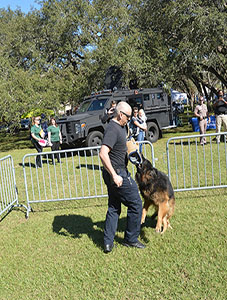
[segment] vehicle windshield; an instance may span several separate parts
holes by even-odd
[[[84,113],[86,110],[87,112],[87,110],[91,103],[91,99],[90,101],[86,101],[81,103],[76,112],[77,113]]]
[[[107,100],[108,99],[95,99],[93,100],[89,100],[82,103],[81,104],[78,109],[77,112],[78,113],[83,113],[87,111],[93,111],[102,110],[104,107]]]

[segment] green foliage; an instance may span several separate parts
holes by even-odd
[[[137,0],[93,0],[42,0],[38,2],[41,6],[40,10],[33,10],[24,15],[20,10],[13,11],[9,9],[0,11],[1,42],[0,49],[0,118],[8,121],[17,120],[26,112],[37,108],[42,109],[46,108],[54,110],[56,115],[61,105],[69,104],[76,105],[87,95],[92,91],[103,89],[106,70],[111,66],[119,66],[124,74],[123,85],[128,86],[131,79],[136,79],[140,87],[154,87],[164,82],[167,88],[171,87],[187,92],[191,98],[195,92],[203,92],[209,100],[220,87],[227,86],[226,77],[226,5],[224,1],[179,0],[175,1]]]
[[[186,88],[189,92],[189,81],[193,82],[199,92],[207,93],[205,87],[214,93],[220,86],[220,82],[226,87],[226,47],[225,43],[226,35],[226,27],[225,23],[226,17],[226,8],[223,1],[192,1],[145,1],[143,12],[145,13],[141,23],[141,30],[145,32],[146,45],[152,52],[155,36],[162,50],[159,52],[164,54],[162,69],[165,65],[165,69],[169,71],[163,74],[167,82],[172,82],[175,87]],[[146,31],[154,33],[152,40],[149,36],[146,40]],[[214,86],[212,84],[214,77],[217,80],[213,82]]]

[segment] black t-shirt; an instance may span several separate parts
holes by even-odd
[[[127,153],[126,138],[127,134],[126,127],[123,127],[118,123],[112,120],[111,120],[108,125],[105,131],[103,139],[102,144],[107,146],[111,149],[109,153],[110,160],[112,165],[115,169],[118,168],[126,168],[128,161]]]
[[[219,101],[217,104],[217,106],[215,108],[215,113],[218,114],[222,114],[226,112],[227,110],[227,106],[223,101]]]

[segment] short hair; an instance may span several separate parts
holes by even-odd
[[[131,107],[128,103],[124,101],[121,101],[117,104],[116,109],[116,113],[119,115],[122,109],[123,111],[126,107],[131,109]]]

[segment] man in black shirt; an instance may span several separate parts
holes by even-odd
[[[128,207],[127,214],[127,223],[123,245],[128,247],[145,248],[145,246],[137,240],[140,233],[140,227],[142,211],[142,201],[140,197],[137,185],[130,175],[127,169],[128,159],[127,154],[126,137],[127,133],[125,126],[131,117],[131,108],[127,103],[122,101],[116,106],[116,115],[109,123],[104,134],[102,145],[100,152],[100,157],[104,166],[103,173],[103,177],[108,190],[108,209],[106,217],[104,232],[104,252],[108,253],[112,251],[114,244],[114,238],[117,228],[118,221],[121,211],[121,203]]]
[[[223,123],[225,133],[227,130],[227,102],[223,97],[223,92],[220,90],[218,93],[218,98],[216,102],[214,103],[214,107],[216,118],[216,133],[220,133],[222,124]],[[216,139],[217,139],[217,143],[220,143],[220,135],[218,135]]]

